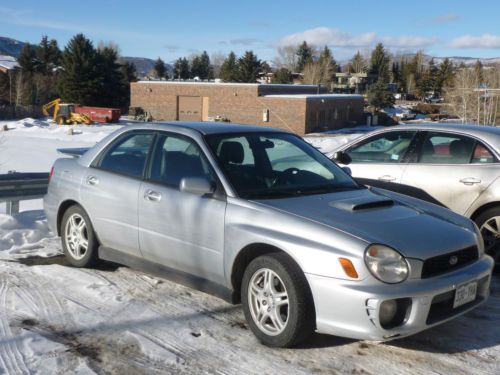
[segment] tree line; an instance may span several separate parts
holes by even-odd
[[[126,61],[121,60],[117,46],[111,43],[107,44],[101,43],[96,47],[82,34],[77,34],[68,43],[62,51],[59,47],[57,41],[44,36],[38,45],[25,44],[22,49],[17,59],[19,67],[8,73],[0,74],[0,101],[18,106],[42,105],[53,99],[60,97],[65,102],[76,103],[84,105],[125,108],[129,105],[130,97],[130,82],[137,80],[135,66]]]

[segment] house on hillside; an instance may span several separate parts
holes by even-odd
[[[14,57],[5,55],[0,55],[0,72],[5,73],[18,67],[19,67],[19,65]]]

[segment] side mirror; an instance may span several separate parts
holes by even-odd
[[[348,165],[352,160],[350,156],[346,153],[343,151],[337,151],[339,152],[335,152],[333,156],[333,160],[338,163],[345,165]]]
[[[180,191],[190,193],[201,196],[209,194],[213,194],[215,191],[215,184],[207,179],[202,177],[185,177],[181,179],[179,186]]]
[[[348,167],[342,167],[342,170],[350,176],[352,176],[352,170]]]

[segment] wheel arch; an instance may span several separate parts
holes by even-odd
[[[56,220],[57,228],[57,235],[60,236],[61,234],[61,227],[62,219],[66,211],[71,207],[75,205],[77,205],[83,208],[77,201],[72,199],[68,199],[68,200],[63,201],[59,206],[57,214],[57,222]]]
[[[470,220],[476,221],[477,218],[484,212],[489,209],[496,207],[500,209],[500,201],[493,201],[495,202],[490,202],[483,205],[477,208],[470,217],[472,219]]]
[[[231,284],[233,288],[233,300],[236,304],[241,302],[241,286],[245,270],[250,263],[256,258],[260,256],[272,253],[282,253],[288,256],[297,266],[303,272],[302,268],[294,258],[287,252],[277,246],[264,243],[252,243],[241,249],[234,260],[231,272]],[[315,320],[316,314],[314,300],[314,298],[308,281],[304,273],[304,277],[309,290],[310,296],[312,303],[312,311]]]

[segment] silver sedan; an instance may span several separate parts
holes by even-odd
[[[444,206],[475,221],[479,227],[485,242],[486,252],[494,257],[500,268],[500,128],[474,125],[418,125],[396,126],[375,131],[344,145],[337,150],[336,161],[344,165],[348,164],[353,176],[364,183],[409,194]]]
[[[61,236],[64,252],[70,264],[79,267],[91,266],[100,258],[149,271],[217,295],[234,303],[241,303],[250,328],[261,342],[270,346],[286,347],[296,345],[314,331],[359,339],[384,340],[406,336],[449,320],[479,306],[488,298],[493,260],[485,254],[479,230],[472,221],[446,209],[395,193],[359,185],[337,165],[296,135],[272,128],[204,123],[162,123],[124,127],[87,150],[65,150],[76,157],[57,159],[52,169],[48,192],[44,201],[48,222],[53,231]]]

